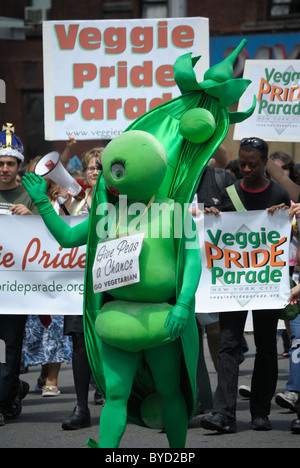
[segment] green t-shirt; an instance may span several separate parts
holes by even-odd
[[[21,204],[26,206],[34,215],[39,215],[38,211],[30,197],[24,187],[20,185],[15,188],[8,190],[0,190],[0,214],[9,214],[9,209],[13,206],[17,204]]]

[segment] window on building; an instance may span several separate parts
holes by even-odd
[[[40,24],[44,21],[48,20],[49,18],[49,13],[51,9],[52,5],[52,0],[31,0],[31,5],[25,7],[25,20],[26,24]]]
[[[300,0],[270,0],[270,17],[274,19],[282,17],[299,17],[300,15]]]
[[[168,0],[142,0],[141,3],[141,12],[142,18],[164,18],[168,16]]]

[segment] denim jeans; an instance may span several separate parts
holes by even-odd
[[[280,312],[269,310],[258,310],[252,312],[253,316],[254,336],[256,348],[256,354],[252,378],[251,387],[250,410],[252,417],[259,416],[267,416],[270,412],[271,400],[274,395],[276,388],[278,373],[277,348],[276,337],[278,320]],[[221,342],[218,358],[218,382],[216,391],[214,397],[214,412],[221,412],[235,418],[236,410],[237,395],[239,371],[239,363],[241,352],[241,347],[244,328],[247,315],[247,311],[240,312],[223,312],[219,314]]]
[[[286,386],[286,390],[294,392],[300,392],[300,314],[297,318],[290,322],[291,336],[291,345],[289,353],[290,355],[290,367],[289,378]]]

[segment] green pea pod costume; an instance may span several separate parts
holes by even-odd
[[[255,102],[250,110],[244,113],[230,113],[227,107],[237,101],[250,83],[246,80],[233,78],[233,64],[238,54],[245,44],[245,39],[234,52],[221,63],[211,68],[205,73],[203,82],[198,84],[193,70],[198,58],[192,59],[190,53],[179,57],[174,66],[174,76],[182,95],[155,108],[136,120],[125,132],[142,131],[152,135],[162,144],[166,151],[168,159],[166,173],[155,197],[162,199],[172,200],[181,206],[182,220],[182,235],[175,239],[177,260],[176,275],[176,296],[174,302],[178,301],[187,267],[191,262],[187,261],[188,255],[185,245],[184,221],[188,215],[187,210],[188,204],[192,201],[204,169],[212,156],[226,136],[230,123],[236,123],[249,117],[254,110]],[[95,189],[92,206],[89,218],[82,227],[74,228],[69,240],[70,246],[88,244],[85,280],[84,311],[84,326],[87,351],[92,371],[99,389],[106,396],[105,380],[102,365],[102,341],[96,333],[95,322],[100,310],[107,300],[106,292],[94,294],[92,272],[99,236],[95,227],[105,216],[98,214],[97,206],[117,203],[117,197],[108,192],[103,175],[100,175]],[[183,333],[180,337],[182,349],[181,389],[187,405],[188,419],[192,418],[195,412],[196,390],[196,373],[198,357],[198,334],[194,315],[188,321]],[[141,406],[147,396],[155,394],[156,388],[147,362],[142,360],[136,373],[128,404],[128,419],[137,424],[144,426],[145,422],[141,414]],[[47,214],[45,211],[44,221],[59,242],[62,228],[59,222],[54,227],[51,219],[47,224]],[[199,248],[194,254],[196,261],[194,265],[197,273],[201,270]],[[194,271],[188,271],[192,279]],[[38,195],[35,201],[39,205]],[[194,300],[191,306],[194,312]]]
[[[203,82],[198,83],[193,69],[198,59],[192,59],[191,54],[180,56],[174,64],[174,76],[182,95],[155,108],[136,120],[126,131],[141,130],[151,133],[161,142],[166,150],[168,158],[168,166],[166,175],[158,193],[159,196],[173,199],[184,207],[192,201],[202,174],[207,164],[226,136],[230,123],[235,123],[243,121],[253,113],[255,106],[255,98],[251,109],[244,113],[231,113],[227,107],[237,101],[251,82],[243,79],[233,79],[233,65],[239,53],[248,41],[243,40],[234,52],[222,62],[211,68],[205,73]],[[92,289],[92,282],[89,274],[94,257],[97,244],[97,238],[93,238],[90,229],[89,248],[86,272],[86,287],[84,321],[87,347],[93,372],[98,383],[105,396],[105,387],[104,378],[99,363],[101,359],[101,342],[95,332],[94,323],[104,298],[99,295],[94,295]],[[217,127],[209,140],[199,144],[189,141],[182,136],[180,130],[180,119],[187,111],[195,108],[208,109],[214,117]],[[189,418],[193,417],[195,408],[195,380],[197,361],[197,357],[190,343],[195,341],[195,327],[191,322],[181,337],[187,371],[184,375],[185,381],[185,390],[188,402]],[[145,425],[141,417],[140,410],[141,403],[147,395],[155,392],[155,387],[147,367],[144,362],[137,374],[128,406],[128,418],[136,424]],[[93,202],[93,208],[90,217],[91,225],[95,224],[95,210],[99,203],[107,201],[109,197],[102,178],[99,179]],[[185,260],[182,246],[184,239],[180,239],[177,246],[178,258],[177,283],[177,292],[180,288]]]

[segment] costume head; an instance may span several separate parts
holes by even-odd
[[[106,147],[102,155],[102,159],[103,175],[106,187],[113,194],[118,195],[127,195],[129,200],[148,200],[156,193],[165,175],[167,167],[167,157],[166,152],[162,144],[152,135],[144,131],[136,130],[123,133],[110,142]]]
[[[20,139],[14,133],[14,129],[13,124],[8,123],[2,127],[2,132],[0,132],[0,156],[9,156],[16,157],[19,161],[23,163],[24,159],[23,150],[23,145]]]

